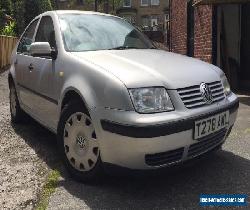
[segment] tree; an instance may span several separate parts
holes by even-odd
[[[115,14],[115,10],[119,7],[121,6],[121,4],[122,0],[96,0],[95,3],[99,4],[95,7],[100,8],[98,9],[102,12]]]
[[[58,9],[58,0],[51,0],[50,3],[51,1],[51,6],[53,10]]]
[[[24,3],[24,12],[25,10],[24,17],[24,23],[26,27],[29,23],[30,23],[33,18],[37,16],[40,12],[40,4],[39,0],[25,0]]]
[[[46,11],[52,10],[52,8],[50,0],[25,0],[24,6],[25,8],[25,16],[24,14],[25,21],[25,25],[27,26],[33,18],[42,13]]]
[[[112,2],[112,13],[115,14],[116,14],[116,9],[120,7],[121,7],[123,0],[111,0]]]
[[[10,0],[0,0],[0,30],[5,26],[6,22],[6,15],[11,15],[12,13],[12,4]]]
[[[0,0],[0,10],[6,14],[9,15],[13,14],[12,13],[12,4],[11,0]]]
[[[19,35],[23,32],[24,28],[28,25],[33,18],[42,13],[49,10],[52,10],[51,0],[12,0],[13,6],[13,16],[17,23],[16,26],[16,33]]]
[[[50,0],[40,0],[39,3],[39,9],[40,11],[38,12],[42,13],[43,12],[52,10],[52,5]]]
[[[24,0],[12,0],[13,8],[13,18],[15,19],[16,23],[15,31],[17,35],[20,35],[23,31],[25,26],[24,13],[25,15]]]

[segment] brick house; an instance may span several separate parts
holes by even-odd
[[[169,1],[167,0],[122,0],[120,6],[116,11],[116,14],[126,19],[130,22],[146,30],[160,30],[162,31],[167,29],[167,25],[169,18]]]
[[[170,50],[174,52],[198,58],[207,62],[212,63],[222,68],[227,75],[233,88],[238,89],[250,90],[250,6],[250,0],[170,0]]]

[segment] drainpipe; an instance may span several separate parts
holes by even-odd
[[[172,30],[172,0],[169,0],[169,33],[168,31],[169,35],[170,38],[169,39],[169,51],[172,51],[172,32],[171,34]]]

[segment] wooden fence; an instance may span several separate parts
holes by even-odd
[[[16,37],[4,36],[0,35],[0,69],[10,64],[10,59],[12,51],[15,46],[18,39]]]

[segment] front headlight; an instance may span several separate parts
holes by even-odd
[[[224,93],[226,96],[230,95],[231,91],[229,83],[225,75],[221,77],[222,85],[223,83]]]
[[[169,111],[175,110],[172,104],[169,96],[165,88],[155,87],[149,87],[151,88],[147,88],[129,89],[129,92],[136,111],[140,113],[151,113]]]

